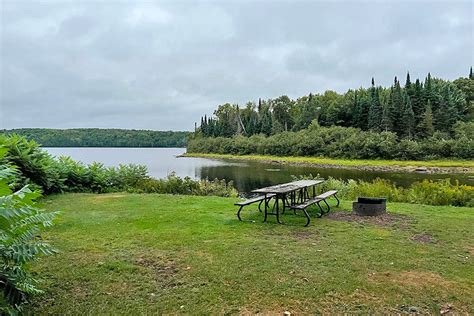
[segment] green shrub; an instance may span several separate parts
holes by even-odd
[[[369,197],[385,197],[388,201],[395,202],[403,202],[417,204],[440,205],[467,206],[469,207],[474,206],[474,186],[461,185],[456,181],[453,185],[448,179],[435,181],[426,179],[420,182],[415,182],[407,188],[398,187],[388,180],[378,178],[370,182],[359,180],[343,180],[330,177],[318,187],[319,192],[335,189],[338,190],[338,196],[345,199],[355,199],[362,196]],[[292,177],[296,180],[301,179],[320,179],[319,175],[315,176],[311,175]]]
[[[146,167],[137,165],[121,165],[118,167],[106,167],[102,164],[98,163],[87,165],[67,157],[54,158],[33,141],[27,141],[25,137],[21,137],[16,135],[8,136],[0,135],[0,145],[7,149],[5,156],[0,159],[0,163],[9,164],[16,167],[16,171],[15,176],[9,179],[9,183],[17,189],[27,184],[34,188],[39,188],[44,194],[67,192],[94,192],[98,193],[120,191],[127,190],[136,186],[138,182],[148,177]]]
[[[447,178],[445,180],[435,181],[424,180],[420,182],[416,182],[409,187],[405,192],[405,202],[413,203],[437,205],[471,206],[474,206],[474,187],[466,185],[459,185],[458,180],[454,185]]]
[[[148,178],[139,181],[131,191],[141,193],[151,193],[172,194],[193,195],[208,196],[235,197],[237,196],[237,192],[233,186],[232,180],[226,184],[226,181],[216,179],[212,181],[208,180],[194,180],[188,177],[182,178],[178,177],[175,173],[171,173],[164,179],[158,179]]]
[[[26,186],[15,192],[12,191],[8,183],[16,173],[9,163],[1,162],[0,168],[0,286],[3,294],[0,306],[1,314],[13,314],[21,310],[22,304],[26,302],[29,295],[41,292],[37,287],[37,282],[27,270],[28,263],[37,259],[39,255],[49,255],[55,252],[52,247],[38,236],[41,228],[50,226],[57,213],[53,212],[47,212],[38,207],[35,201],[41,194],[32,191]],[[7,154],[5,148],[0,147],[0,158]]]
[[[363,159],[389,159],[412,160],[422,160],[444,158],[453,158],[470,159],[474,158],[474,140],[471,136],[473,124],[459,123],[456,127],[453,139],[446,133],[437,132],[431,137],[422,140],[406,139],[400,139],[394,132],[378,132],[363,131],[359,129],[338,126],[324,127],[313,125],[309,128],[296,132],[288,131],[267,137],[260,135],[254,135],[250,137],[236,136],[232,138],[218,137],[201,137],[197,136],[188,141],[187,152],[192,152],[226,154],[243,155],[251,154],[285,156],[322,156],[332,158]]]
[[[154,193],[185,194],[202,195],[236,196],[237,192],[233,187],[232,182],[227,183],[223,180],[194,180],[190,178],[179,178],[173,172],[165,179],[153,179],[149,177],[145,166],[131,164],[127,165],[122,164],[117,167],[106,167],[100,163],[94,163],[87,165],[67,157],[54,158],[32,141],[28,141],[23,137],[14,135],[9,137],[0,135],[0,146],[4,147],[6,152],[4,157],[0,157],[0,163],[7,164],[14,167],[7,182],[17,188],[27,184],[42,191],[46,194],[68,192],[88,192],[101,193],[123,191]],[[243,150],[237,144],[233,144],[230,140],[224,143],[222,150]]]

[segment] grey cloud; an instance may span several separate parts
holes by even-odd
[[[1,39],[0,128],[31,127],[109,127],[190,130],[203,113],[211,114],[216,105],[227,102],[243,104],[249,100],[274,97],[284,94],[294,97],[331,89],[341,92],[369,84],[373,75],[378,84],[390,85],[394,76],[404,77],[408,69],[413,77],[423,78],[429,70],[436,76],[453,79],[466,74],[472,63],[472,3],[468,1],[429,2],[425,1],[318,1],[221,1],[217,2],[165,1],[24,1],[2,0]]]

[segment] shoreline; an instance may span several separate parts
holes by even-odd
[[[218,159],[222,159],[246,161],[255,161],[277,165],[287,165],[302,166],[333,169],[352,169],[366,171],[399,172],[414,173],[437,174],[474,174],[474,161],[462,160],[444,160],[422,161],[407,161],[385,160],[360,160],[338,159],[315,157],[295,157],[291,156],[287,157],[255,155],[241,155],[219,154],[189,153],[185,153],[177,157]]]

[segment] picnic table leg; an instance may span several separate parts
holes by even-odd
[[[240,213],[243,207],[244,206],[240,206],[240,207],[237,213],[237,218],[238,216],[239,221],[242,221],[241,216],[240,218]]]
[[[307,212],[306,209],[303,209],[304,215],[306,216],[307,220],[306,224],[305,225],[306,228],[310,223],[310,217]]]
[[[337,203],[336,207],[339,207],[340,201],[336,195],[335,193],[334,196],[337,201]]]
[[[268,221],[267,220],[268,208],[268,204],[267,195],[265,192],[264,199],[264,206],[265,204],[264,211],[264,222]]]
[[[289,205],[287,194],[283,194],[282,197],[283,197],[282,200],[283,207],[282,210],[282,214],[284,214],[288,205]],[[291,197],[291,191],[290,193],[290,199]]]
[[[291,200],[293,206],[294,205],[297,203],[297,191],[293,191],[291,192],[292,202]],[[296,215],[296,209],[293,209],[294,215]]]
[[[329,213],[330,209],[330,206],[326,200],[327,199],[323,199],[323,200],[327,207],[327,212],[325,213]]]
[[[279,197],[282,197],[277,194],[276,199],[276,210],[275,208],[276,213],[274,214],[276,214],[277,222],[280,224],[282,224],[279,218]],[[282,199],[282,200],[284,204],[284,195]]]
[[[324,212],[320,204],[320,202],[317,202],[317,204],[320,210],[320,213],[317,214],[317,217],[320,218],[321,218],[324,213]]]

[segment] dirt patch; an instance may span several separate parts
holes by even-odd
[[[414,221],[411,217],[404,215],[387,213],[377,216],[360,216],[355,214],[351,212],[343,211],[333,211],[328,214],[327,218],[339,221],[355,222],[361,224],[371,224],[386,227],[395,227],[401,229],[408,229]]]
[[[456,285],[452,282],[445,279],[440,275],[436,273],[428,271],[403,271],[401,272],[373,272],[368,274],[368,279],[372,281],[385,283],[386,282],[394,283],[400,286],[405,287],[412,287],[420,289],[428,287],[440,287],[448,289]]]
[[[295,231],[290,235],[293,237],[297,239],[307,239],[313,236],[314,234],[313,232],[301,231]]]
[[[176,275],[179,271],[177,264],[173,260],[158,258],[147,258],[141,257],[136,260],[136,264],[143,267],[150,269],[154,272],[155,276],[157,282],[161,288],[174,288],[182,284],[176,280]]]
[[[355,289],[352,293],[346,294],[347,293],[329,292],[317,302],[317,312],[323,315],[351,315],[355,314],[359,315],[370,314],[385,314],[390,311],[389,307],[385,306],[382,297],[362,289]],[[375,309],[373,305],[377,306]]]
[[[430,234],[424,233],[419,233],[421,234],[416,234],[411,237],[410,236],[410,240],[421,243],[435,243],[436,241]]]
[[[467,249],[467,253],[468,253],[472,256],[474,256],[474,246],[469,247]]]

